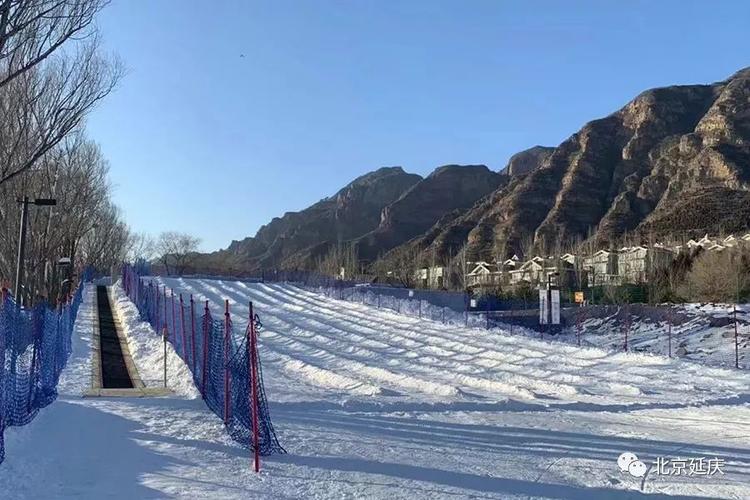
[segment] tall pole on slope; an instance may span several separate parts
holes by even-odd
[[[224,335],[224,421],[225,425],[229,426],[230,413],[231,409],[230,402],[230,323],[229,300],[225,300],[225,312]]]
[[[40,198],[33,201],[29,200],[28,196],[25,196],[21,199],[16,201],[22,205],[20,225],[19,236],[17,260],[15,287],[14,294],[17,305],[21,305],[22,293],[22,289],[21,285],[26,244],[26,236],[28,217],[28,208],[30,203],[39,206],[53,206],[57,203],[55,199]]]
[[[249,323],[247,331],[249,338],[246,343],[249,350],[248,360],[250,364],[249,374],[250,378],[251,393],[250,393],[252,408],[252,426],[253,438],[254,460],[254,469],[256,473],[259,472],[260,466],[259,439],[258,411],[259,407],[258,400],[258,391],[259,383],[258,378],[257,355],[257,333],[255,329],[255,317],[252,300],[249,303]]]
[[[14,296],[17,305],[21,306],[21,281],[23,270],[26,234],[26,228],[28,216],[28,208],[29,200],[28,196],[24,196],[22,202],[21,200],[22,207],[20,223],[20,230],[18,246],[17,260]]]

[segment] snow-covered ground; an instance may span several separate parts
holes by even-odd
[[[81,497],[292,498],[638,498],[652,494],[740,498],[750,498],[750,375],[744,371],[721,369],[644,353],[618,353],[551,342],[407,317],[367,306],[331,299],[288,285],[206,280],[158,279],[176,290],[193,294],[196,300],[210,300],[216,314],[222,313],[223,299],[230,299],[236,332],[243,332],[251,299],[264,325],[260,335],[260,349],[271,413],[280,441],[290,454],[265,458],[260,476],[250,473],[248,454],[224,435],[219,419],[209,412],[185,380],[173,381],[177,396],[154,399],[79,399],[82,388],[88,385],[92,295],[88,289],[79,317],[73,355],[61,386],[61,397],[26,428],[7,431],[8,458],[0,467],[0,488],[19,493],[15,498]],[[620,471],[615,461],[622,452],[633,452],[649,466],[657,457],[724,459],[723,475],[659,476],[652,467],[644,480]],[[131,336],[154,335],[136,317],[131,303],[116,301]],[[146,340],[130,341],[135,360],[144,374],[157,362]],[[188,378],[176,365],[175,377]]]
[[[572,343],[577,343],[577,332],[581,333],[582,345],[594,346],[612,350],[621,350],[624,344],[624,335],[627,330],[629,350],[654,353],[667,356],[671,347],[672,356],[703,363],[712,366],[735,367],[735,342],[734,317],[736,313],[738,341],[737,355],[740,368],[750,369],[750,313],[746,304],[735,306],[731,304],[680,304],[671,306],[665,305],[657,307],[640,306],[625,307],[612,306],[595,317],[587,317],[586,309],[582,310],[580,325],[570,327],[556,339]]]

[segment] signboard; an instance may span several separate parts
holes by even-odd
[[[408,296],[411,297],[415,296],[414,295],[414,291],[413,290],[409,290]]]
[[[551,290],[551,308],[552,324],[556,325],[560,325],[560,291],[556,289]]]
[[[476,299],[470,299],[470,306],[471,308],[475,308],[477,307],[477,303]]]
[[[543,289],[539,291],[539,322],[544,325],[549,324],[549,320],[551,315],[551,324],[560,324],[560,291],[556,289],[550,290]]]
[[[584,301],[584,292],[580,291],[576,291],[574,294],[574,299],[575,303],[580,304],[582,304]]]
[[[548,315],[547,310],[548,312],[547,297],[547,290],[539,289],[539,320],[540,324],[548,324]]]

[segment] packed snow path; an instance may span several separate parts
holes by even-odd
[[[288,455],[266,458],[259,478],[249,471],[248,451],[239,448],[225,436],[218,420],[182,381],[176,397],[138,400],[110,399],[80,400],[78,388],[87,381],[86,314],[91,315],[90,300],[82,307],[76,332],[79,336],[62,388],[63,396],[26,428],[9,430],[7,462],[0,467],[0,488],[10,487],[20,498],[120,496],[124,498],[164,497],[267,498],[637,498],[652,494],[745,498],[750,496],[750,376],[742,371],[717,369],[651,355],[614,353],[427,321],[327,298],[287,285],[202,280],[160,279],[163,284],[211,303],[219,315],[225,298],[230,300],[236,332],[243,332],[250,299],[264,324],[260,337],[260,350],[272,419]],[[618,471],[616,458],[627,450],[649,464],[657,458],[718,457],[727,461],[722,473],[711,476],[660,476],[651,470],[644,481]],[[130,348],[141,373],[158,372],[158,345],[144,344]],[[129,304],[119,299],[116,306],[125,310],[131,334],[144,329]],[[125,461],[121,471],[100,459],[120,450]]]

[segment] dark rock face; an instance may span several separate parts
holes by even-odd
[[[397,199],[406,191],[422,179],[419,175],[405,173],[401,167],[385,167],[357,178],[334,195],[319,202],[299,212],[289,212],[261,227],[255,236],[239,241],[233,241],[227,249],[202,256],[198,266],[203,268],[232,269],[247,271],[262,268],[311,267],[315,260],[326,252],[332,243],[350,240],[367,233],[378,226],[382,209]]]
[[[427,177],[414,185],[397,200],[382,210],[380,223],[376,229],[358,240],[358,252],[361,259],[371,261],[396,246],[424,233],[442,218],[455,211],[464,211],[507,181],[507,177],[492,171],[483,165],[460,166],[456,165],[446,165],[438,168]]]
[[[447,245],[456,245],[463,239],[470,254],[484,258],[504,258],[521,250],[523,239],[532,238],[538,250],[550,249],[558,241],[585,239],[591,234],[600,245],[614,244],[625,232],[643,235],[670,236],[720,231],[738,231],[749,227],[747,203],[750,197],[750,68],[739,72],[727,80],[709,85],[674,86],[646,91],[612,115],[589,123],[549,153],[545,152],[539,166],[512,180],[468,210],[433,228],[413,243],[445,256]]]

